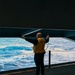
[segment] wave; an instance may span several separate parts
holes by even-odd
[[[32,48],[31,47],[19,46],[6,46],[8,47],[0,48],[0,50],[6,50],[4,51],[9,50],[32,50]]]
[[[32,45],[28,44],[27,42],[25,43],[18,43],[19,40],[18,39],[16,44],[16,42],[11,43],[10,41],[8,45],[6,45],[8,42],[3,46],[3,43],[1,47],[0,45],[0,71],[4,71],[9,70],[22,68],[31,67],[35,66],[34,59],[34,54],[32,50]],[[59,39],[60,40],[54,39],[56,40],[52,39],[54,40],[51,39],[48,47],[47,45],[45,46],[49,48],[47,48],[46,52],[45,57],[44,63],[45,61],[45,66],[47,64],[48,66],[48,51],[51,50],[51,64],[55,64],[64,62],[75,61],[75,56],[74,58],[75,52],[75,43],[69,43],[68,41],[66,42],[65,40]]]
[[[0,62],[1,63],[0,66],[0,71],[5,70],[9,70],[23,68],[31,67],[35,66],[34,59],[34,58],[33,54],[34,56],[33,51],[32,51],[21,50],[19,51],[23,53],[20,55],[12,55],[14,56],[7,59],[7,58],[2,59]],[[55,50],[52,50],[51,53],[51,64],[55,64],[65,62],[74,61],[75,59],[74,54],[75,56],[75,51],[65,51],[64,49],[60,48],[55,48]],[[45,61],[44,59],[45,63],[45,66],[47,64],[48,66],[48,61],[47,63],[48,59],[48,50],[45,55]]]

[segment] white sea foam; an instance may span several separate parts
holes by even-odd
[[[51,56],[51,60],[52,60],[51,64],[53,64],[65,62],[75,61],[75,56],[74,58],[75,52],[75,51],[67,51],[60,49],[62,50],[55,50],[51,51],[52,55]]]
[[[49,49],[51,52],[51,64],[54,64],[66,62],[75,61],[75,46],[74,48],[75,44],[75,43],[61,38],[58,38],[58,40],[55,38],[51,38],[49,44],[46,44],[47,48],[45,56],[45,60],[43,61],[45,61],[45,65],[48,65],[48,55]],[[1,53],[0,58],[0,71],[5,70],[17,69],[22,68],[31,67],[35,66],[34,59],[34,54],[33,50],[29,50],[29,51],[23,49],[21,50],[17,50],[13,49],[15,50],[12,49],[12,51],[8,50],[10,48],[6,49],[7,50],[3,52],[6,52],[2,54],[3,53]],[[3,48],[15,46],[21,47],[26,46],[24,47],[29,47],[29,48],[33,46],[32,44],[27,42],[23,40],[20,41],[20,39],[16,39],[18,40],[14,39],[13,39],[8,42],[7,40],[9,39],[4,40],[4,42],[7,42],[5,43],[2,42],[1,44],[2,44],[0,47],[0,49]],[[1,52],[2,52],[1,50],[0,53]],[[11,43],[12,42],[14,43]]]
[[[20,52],[24,53],[21,55],[17,55],[16,57],[16,55],[8,59],[5,59],[0,62],[2,62],[0,66],[2,68],[6,68],[4,67],[10,65],[8,66],[12,68],[10,69],[13,69],[12,67],[16,68],[14,69],[18,68],[24,68],[28,67],[32,66],[30,67],[35,66],[34,59],[33,60],[34,55],[33,57],[34,54],[33,51],[27,51],[23,50]],[[55,64],[64,62],[75,61],[75,56],[74,58],[75,52],[75,51],[66,51],[62,49],[58,48],[59,49],[52,50],[51,53],[51,64]],[[45,65],[48,65],[48,50],[45,55],[45,59],[44,62],[45,60]]]
[[[0,50],[2,48],[8,47],[6,46],[0,46]]]

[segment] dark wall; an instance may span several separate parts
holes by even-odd
[[[30,28],[30,27],[34,28],[32,27],[37,28],[35,27],[41,28],[39,27],[44,28],[53,28],[66,29],[64,28],[69,29],[75,29],[74,24],[75,26],[75,5],[73,1],[71,0],[72,1],[67,0],[69,1],[65,0],[66,1],[62,0],[64,1],[59,0],[61,1],[49,0],[0,0],[0,27],[21,27]]]

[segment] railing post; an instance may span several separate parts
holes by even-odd
[[[51,51],[49,49],[49,67],[50,69],[51,61]]]

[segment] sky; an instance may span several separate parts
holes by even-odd
[[[75,9],[74,11],[75,6],[74,2],[72,0],[70,1],[65,1],[67,0],[63,1],[65,0],[61,1],[47,0],[21,0],[23,1],[19,0],[1,0],[0,3],[1,3],[0,6],[0,26],[2,27],[9,26],[7,27],[11,26],[20,27],[20,26],[27,27],[45,27],[49,28],[47,27],[52,28],[70,28],[74,29],[75,21],[74,22],[75,18]]]

